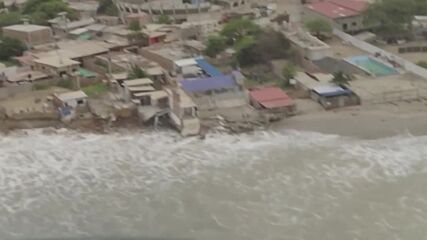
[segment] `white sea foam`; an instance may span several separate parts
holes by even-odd
[[[209,134],[205,140],[194,138],[183,139],[171,132],[131,133],[114,133],[106,135],[86,134],[63,130],[52,134],[45,133],[41,130],[20,131],[0,138],[0,236],[11,237],[39,237],[97,235],[118,235],[174,237],[188,237],[199,239],[231,238],[236,239],[283,239],[284,233],[291,239],[315,239],[322,236],[326,239],[350,239],[354,237],[367,239],[371,236],[391,236],[365,224],[378,224],[383,228],[397,227],[397,216],[412,213],[418,217],[412,228],[419,232],[426,220],[427,203],[420,200],[427,194],[405,188],[415,175],[425,174],[427,155],[427,137],[404,136],[387,139],[366,141],[308,132],[288,131],[277,132],[263,131],[239,135]],[[376,199],[382,188],[395,202],[382,202]],[[334,220],[342,218],[344,226],[330,235],[325,234],[335,227]],[[396,184],[396,188],[406,193],[404,199],[394,193],[394,188],[388,189],[390,184]],[[343,214],[358,216],[354,218],[344,218]],[[410,206],[409,202],[415,202],[417,206]],[[369,208],[371,212],[364,212],[363,208]]]

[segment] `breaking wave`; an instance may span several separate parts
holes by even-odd
[[[182,138],[171,132],[115,133],[106,135],[86,134],[64,130],[48,134],[41,129],[17,132],[0,138],[0,237],[15,238],[29,238],[110,236],[209,239],[422,239],[427,221],[427,194],[423,186],[426,179],[427,137],[402,136],[378,140],[363,140],[308,132],[288,131],[271,132],[263,131],[240,135],[210,134],[203,140],[196,138]]]

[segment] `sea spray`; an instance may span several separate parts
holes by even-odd
[[[35,238],[105,236],[210,239],[423,239],[427,222],[427,196],[425,189],[427,150],[427,137],[402,136],[369,141],[315,133],[292,131],[258,131],[241,135],[208,134],[204,140],[197,138],[182,138],[172,132],[120,132],[102,135],[81,133],[65,130],[46,133],[41,130],[17,131],[0,139],[0,238]]]

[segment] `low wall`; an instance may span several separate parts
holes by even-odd
[[[333,33],[344,41],[348,42],[354,46],[362,50],[374,55],[378,53],[387,58],[395,62],[400,65],[403,69],[416,75],[426,80],[427,80],[427,70],[409,61],[375,46],[364,41],[358,39],[352,36],[337,29],[333,29]]]

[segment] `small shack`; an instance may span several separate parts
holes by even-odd
[[[123,81],[122,86],[118,85],[122,88],[121,90],[123,98],[127,101],[134,101],[139,102],[139,99],[136,94],[141,93],[155,91],[154,87],[151,85],[153,85],[153,81],[147,78],[142,78],[138,79],[130,80]]]
[[[76,118],[77,114],[83,116],[84,114],[89,112],[88,101],[88,96],[84,92],[79,90],[80,91],[75,91],[62,93],[58,93],[53,95],[53,102],[57,107],[63,121],[67,121]]]
[[[287,116],[295,115],[296,111],[296,106],[294,102],[284,91],[277,87],[265,87],[261,88],[251,89],[249,94],[250,100],[250,104],[255,108],[260,111],[268,117],[268,120],[277,120]]]
[[[74,108],[82,107],[86,107],[88,102],[87,101],[88,97],[83,91],[79,90],[79,91],[66,92],[64,93],[54,94],[54,100],[53,100],[56,106],[62,107],[67,106]]]
[[[315,101],[321,104],[326,110],[343,107],[348,106],[360,105],[360,98],[350,89],[344,86],[340,86],[332,84],[326,84],[319,86],[315,87],[311,90],[310,97]]]

